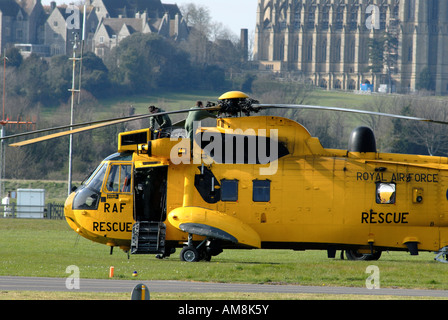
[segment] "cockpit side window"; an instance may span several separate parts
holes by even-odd
[[[124,154],[115,154],[105,159],[89,177],[85,180],[77,191],[77,193],[73,201],[73,210],[97,210],[99,202],[101,198],[101,193],[102,189],[108,192],[121,192],[128,193],[132,192],[131,186],[132,168],[132,164],[130,161],[132,158],[132,154],[122,153]],[[103,188],[103,183],[107,177],[106,183]],[[127,161],[127,163],[115,163],[119,161],[123,162]],[[106,171],[110,168],[109,172]]]
[[[115,164],[111,166],[105,189],[109,192],[123,192],[127,193],[131,192],[131,172],[132,168],[130,164]]]
[[[73,210],[96,210],[100,199],[100,192],[103,181],[105,176],[107,165],[103,163],[87,180],[80,189],[77,193],[73,201]]]
[[[82,183],[84,186],[89,184],[91,180],[95,177],[100,170],[105,169],[105,165],[106,164],[102,163],[86,178],[84,180]]]
[[[101,188],[104,178],[107,166],[106,164],[102,164],[92,175],[86,182],[86,186],[94,190],[100,192]]]

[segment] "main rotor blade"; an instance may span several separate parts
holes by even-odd
[[[198,110],[192,109],[182,109],[184,110],[179,110],[163,112],[141,115],[105,120],[96,121],[88,123],[62,126],[57,128],[44,129],[26,133],[4,137],[3,139],[7,139],[20,136],[36,133],[40,133],[52,130],[70,128],[81,126],[85,127],[65,131],[27,140],[21,142],[10,144],[10,146],[15,147],[20,147],[40,142],[57,138],[68,135],[92,130],[109,126],[122,123],[153,117],[161,115],[166,115],[193,112]],[[202,110],[213,111],[219,111],[220,107],[213,107],[209,108],[205,108]],[[88,125],[93,123],[93,125]]]
[[[382,116],[400,119],[418,121],[432,123],[443,124],[447,126],[448,122],[444,121],[435,120],[416,117],[392,114],[370,111],[354,109],[346,108],[333,107],[317,106],[310,105],[278,104],[257,104],[252,107],[263,109],[287,109],[320,110],[333,111],[342,112],[362,114]]]
[[[56,138],[72,134],[83,132],[117,124],[138,120],[161,115],[165,115],[194,112],[198,109],[182,109],[184,110],[179,110],[163,112],[152,114],[139,115],[105,120],[101,120],[78,124],[68,125],[52,128],[39,130],[7,136],[0,139],[1,140],[19,137],[27,135],[71,128],[73,129],[33,139],[11,144],[10,146],[19,147]],[[252,107],[262,109],[291,109],[314,110],[321,110],[342,112],[362,114],[382,116],[400,119],[448,125],[448,121],[435,120],[409,116],[362,110],[346,108],[309,105],[293,104],[254,104]],[[202,110],[213,111],[219,111],[221,107],[217,106],[202,109]],[[183,120],[178,123],[183,124]],[[76,129],[72,128],[83,127]]]
[[[88,122],[69,125],[65,125],[56,127],[41,129],[30,131],[20,133],[6,136],[4,137],[0,137],[0,141],[29,135],[48,132],[50,131],[61,130],[70,128],[74,129],[79,127],[108,122],[118,120],[135,118],[140,116],[142,115],[134,115],[132,116],[106,119],[102,120],[92,121]]]

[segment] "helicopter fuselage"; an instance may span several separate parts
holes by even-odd
[[[194,145],[189,139],[175,138],[151,139],[150,129],[120,134],[118,154],[105,159],[83,185],[66,200],[65,216],[71,228],[86,238],[113,247],[117,246],[129,251],[136,240],[136,223],[149,222],[158,224],[158,245],[167,248],[181,247],[186,243],[198,245],[204,241],[219,240],[221,247],[238,248],[353,250],[368,252],[387,250],[408,250],[414,255],[421,251],[437,251],[448,245],[448,159],[440,157],[379,153],[374,150],[366,152],[347,150],[326,149],[300,124],[284,118],[268,116],[218,119],[216,127],[198,129]]]

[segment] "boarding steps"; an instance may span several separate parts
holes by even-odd
[[[131,254],[163,254],[165,251],[165,245],[166,227],[163,222],[145,221],[137,221],[133,226],[131,245]]]

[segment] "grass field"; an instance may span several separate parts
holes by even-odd
[[[208,101],[216,102],[218,98],[222,93],[205,91],[185,92],[170,92],[158,91],[142,95],[107,98],[101,99],[95,106],[93,119],[83,121],[87,121],[120,117],[124,114],[127,115],[128,109],[132,105],[135,109],[135,114],[147,114],[149,105],[154,105],[168,111],[186,109],[192,108],[197,100],[201,100],[205,103]],[[53,109],[49,108],[41,111],[40,116],[43,120],[60,116],[69,119],[70,115],[70,108],[64,108]],[[173,115],[172,120],[176,121],[181,119],[182,115]]]
[[[150,295],[151,300],[174,300],[178,301],[185,300],[195,300],[199,301],[210,300],[235,300],[239,301],[250,300],[334,300],[428,300],[424,297],[400,297],[394,296],[350,295],[322,294],[295,294],[273,293],[243,293],[237,292],[229,293],[225,292],[221,293],[174,293],[152,292]],[[22,291],[12,291],[4,292],[0,291],[0,300],[130,300],[130,293],[109,293],[99,292],[95,293],[83,292],[44,292]],[[430,300],[444,300],[446,299],[433,298]]]
[[[121,116],[122,113],[127,111],[127,108],[132,105],[135,109],[135,114],[146,114],[148,111],[148,106],[153,105],[160,107],[168,111],[175,110],[188,109],[194,106],[197,100],[201,100],[205,103],[208,101],[217,102],[219,97],[223,92],[204,91],[186,92],[169,92],[159,91],[149,93],[144,95],[116,97],[98,101],[94,111],[95,119],[107,119]],[[314,89],[306,99],[306,103],[334,107],[361,108],[365,102],[376,98],[378,95],[358,94],[350,92],[320,90],[322,89]],[[65,108],[53,109],[43,110],[40,115],[42,119],[53,117],[57,114],[69,116],[70,109]],[[173,115],[173,121],[179,120],[182,116],[177,115]],[[259,97],[249,94],[252,98],[256,99]],[[285,103],[285,101],[278,101],[278,103]]]
[[[176,280],[245,283],[295,284],[325,286],[343,286],[364,287],[368,276],[366,269],[370,264],[379,266],[381,287],[401,288],[448,289],[447,265],[434,261],[432,253],[423,253],[414,258],[403,252],[383,253],[383,257],[377,262],[358,262],[336,259],[327,259],[325,251],[314,251],[298,252],[287,250],[227,250],[209,262],[188,263],[179,261],[178,251],[168,259],[158,260],[153,255],[133,256],[128,259],[124,252],[117,250],[110,256],[108,247],[80,238],[69,228],[65,221],[17,219],[0,219],[0,275],[20,276],[55,277],[66,278],[66,266],[73,265],[79,266],[81,278],[108,278],[109,266],[115,266],[115,279],[133,279],[132,275],[133,271],[138,271],[138,280]]]
[[[179,250],[168,259],[159,260],[152,256],[131,256],[129,260],[126,254],[116,249],[114,254],[110,256],[108,247],[94,243],[79,237],[70,229],[65,221],[10,219],[0,219],[0,275],[50,277],[66,278],[66,266],[73,265],[79,266],[81,278],[108,278],[109,266],[115,266],[115,279],[133,279],[132,274],[134,270],[138,271],[138,280],[174,280],[248,283],[292,284],[326,286],[343,286],[364,287],[368,276],[365,269],[370,265],[379,266],[381,287],[448,290],[447,265],[435,262],[433,253],[422,253],[417,257],[412,257],[406,252],[385,252],[379,261],[371,262],[358,262],[336,259],[328,259],[325,251],[315,251],[297,252],[289,250],[228,250],[208,262],[190,263],[181,262],[178,255]],[[110,100],[101,101],[103,106],[94,114],[99,118],[109,118],[114,111],[118,117],[120,109],[132,104],[136,109],[136,113],[146,113],[148,105],[154,104],[169,110],[191,107],[197,99],[215,101],[219,95],[214,93],[186,94],[182,93],[174,94],[157,93],[145,96]],[[338,92],[317,91],[307,103],[355,108],[371,97]],[[66,187],[64,182],[36,181],[8,181],[7,190],[14,190],[18,188],[45,188],[47,192],[47,202],[61,202],[65,200]],[[36,295],[30,292],[16,293],[0,292],[0,299],[30,299]],[[72,292],[56,296],[56,299],[91,299],[89,294],[72,296]],[[106,295],[99,295],[99,299],[127,299],[128,295]],[[266,298],[279,299],[297,299],[297,296],[279,295],[272,295]],[[242,296],[232,295],[233,299],[258,299],[259,297],[247,294]],[[178,295],[158,294],[159,299],[179,299]],[[46,293],[38,296],[44,299],[55,299],[54,294]],[[198,294],[189,298],[203,299],[211,297]],[[312,297],[304,295],[304,299],[320,299],[324,297],[317,295]],[[210,298],[221,299],[227,296],[215,295]]]

